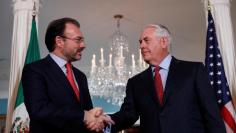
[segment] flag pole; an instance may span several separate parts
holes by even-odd
[[[11,59],[11,65],[10,70],[9,87],[8,106],[7,111],[6,126],[5,131],[6,133],[10,133],[11,127],[12,129],[13,115],[14,108],[16,105],[16,98],[18,94],[18,90],[21,77],[21,75],[25,60],[27,48],[29,44],[29,41],[30,33],[29,29],[31,29],[32,15],[32,14],[34,10],[36,15],[36,5],[38,6],[39,4],[39,0],[28,0],[26,1],[14,1],[13,4],[14,16],[13,31],[12,38]],[[20,34],[16,34],[20,32],[22,33]],[[22,19],[17,19],[17,18],[21,18]],[[19,23],[21,24],[19,27]]]
[[[227,80],[225,72],[222,54],[221,50],[219,47],[218,37],[216,35],[216,29],[213,17],[211,13],[211,6],[209,0],[207,2],[208,14],[207,21],[208,19],[207,27],[206,48],[205,66],[208,73],[209,82],[214,89],[216,94],[217,100],[221,115],[222,119],[224,120],[227,133],[236,133],[235,112],[232,100],[232,96],[230,91],[230,87]]]
[[[228,80],[229,85],[233,101],[234,104],[236,104],[236,63],[235,59],[236,55],[235,50],[235,39],[233,33],[233,29],[230,10],[230,4],[233,2],[230,0],[210,0],[210,2],[212,9],[212,15],[215,21],[216,25],[217,34],[219,46],[222,55],[223,61],[225,68],[225,73]],[[236,109],[236,105],[235,107],[235,111]]]
[[[212,11],[211,10],[210,0],[207,0],[207,7],[208,11]]]

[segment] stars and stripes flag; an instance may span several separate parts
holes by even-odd
[[[234,116],[235,118],[235,111],[233,105],[231,96],[229,88],[225,74],[224,68],[219,48],[216,35],[215,26],[213,18],[210,10],[208,10],[208,25],[207,32],[206,45],[206,49],[205,66],[207,70],[210,83],[215,90],[217,94],[217,100],[220,110],[221,115],[226,127],[227,133],[236,133],[236,126]]]

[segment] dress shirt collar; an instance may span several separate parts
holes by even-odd
[[[66,66],[64,65],[68,62],[67,61],[52,53],[50,53],[51,58],[52,58],[61,69],[64,69],[62,68]]]
[[[163,60],[160,64],[159,67],[162,67],[160,68],[168,71],[169,71],[169,68],[172,57],[171,54],[168,54]],[[154,71],[155,67],[156,66],[152,66],[152,71]]]

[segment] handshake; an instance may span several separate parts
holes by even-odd
[[[91,131],[102,132],[105,126],[107,126],[109,124],[115,124],[113,120],[112,121],[111,117],[105,114],[104,115],[103,109],[99,107],[96,107],[88,111],[85,110],[84,113],[84,121],[86,128],[90,130]]]

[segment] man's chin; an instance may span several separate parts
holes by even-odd
[[[145,61],[148,65],[150,61],[148,58],[147,58],[143,57],[144,63]]]
[[[81,60],[82,56],[77,56],[76,58],[77,62],[79,60]]]
[[[74,61],[78,61],[82,58],[80,57],[77,57],[73,58],[70,60],[74,62]]]

